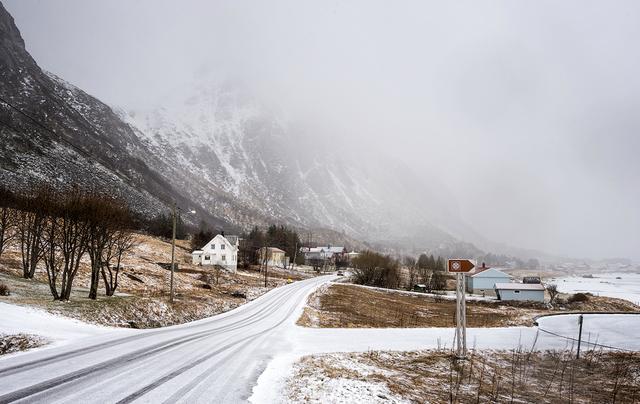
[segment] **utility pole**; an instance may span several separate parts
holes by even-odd
[[[579,331],[578,340],[577,351],[577,355],[576,359],[579,359],[580,357],[581,340],[583,324],[583,316],[584,315],[580,314],[579,319]]]
[[[174,277],[175,255],[175,251],[176,229],[176,206],[175,201],[172,206],[172,239],[171,260],[171,264],[170,287],[170,303],[174,303]]]
[[[270,258],[269,253],[269,249],[265,241],[264,252],[264,272],[265,276],[264,279],[264,284],[265,288],[267,287],[268,283],[268,263]]]
[[[297,255],[298,249],[298,243],[296,240],[292,265],[291,268],[294,269],[295,267]]]

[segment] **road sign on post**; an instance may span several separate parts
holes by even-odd
[[[467,345],[466,344],[466,298],[465,285],[466,273],[470,272],[476,265],[471,261],[466,259],[452,259],[448,261],[447,269],[449,273],[456,273],[456,329],[454,345],[455,345],[457,358],[466,358]]]
[[[475,269],[475,264],[471,261],[467,259],[449,259],[448,262],[448,272],[453,273],[465,273],[470,272],[474,267]]]

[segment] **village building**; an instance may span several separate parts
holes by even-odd
[[[286,252],[281,249],[274,247],[263,247],[259,249],[258,248],[257,252],[259,259],[259,264],[264,264],[266,258],[266,264],[269,266],[275,266],[285,268],[289,265],[289,259],[286,255]]]
[[[219,266],[229,271],[233,272],[237,272],[237,258],[239,246],[239,238],[236,236],[225,236],[222,234],[217,234],[214,238],[207,243],[201,250],[196,250],[192,252],[192,262],[194,265],[211,266]]]
[[[313,247],[302,247],[300,250],[304,255],[306,265],[315,265],[319,262],[325,263],[329,265],[334,265],[338,262],[347,262],[349,258],[348,252],[345,247],[327,245],[329,246]]]
[[[498,283],[506,283],[511,282],[512,277],[504,272],[496,268],[487,267],[483,262],[481,267],[477,268],[471,273],[466,275],[466,291],[469,293],[495,296],[495,285]]]
[[[353,251],[347,253],[349,263],[351,263],[353,259],[357,258],[360,254],[360,253]]]
[[[544,302],[545,287],[541,284],[535,283],[528,284],[520,283],[497,283],[495,286],[495,290],[498,300],[509,301],[529,301]]]

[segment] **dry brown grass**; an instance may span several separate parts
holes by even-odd
[[[329,287],[320,289],[311,295],[298,324],[311,327],[347,328],[390,327],[455,327],[455,301],[439,297],[390,290],[388,291],[345,284],[333,284]],[[475,327],[531,326],[535,316],[556,311],[541,303],[486,301],[467,301],[467,326]],[[624,300],[599,297],[593,297],[587,302],[568,305],[563,309],[593,311],[638,311],[638,306]]]
[[[299,395],[306,385],[318,385],[320,389],[332,379],[355,380],[384,386],[395,399],[414,402],[457,403],[519,402],[530,403],[600,403],[611,402],[632,403],[640,400],[640,353],[630,353],[590,351],[577,360],[574,352],[567,351],[563,352],[552,351],[531,353],[520,350],[510,351],[489,351],[475,352],[465,361],[456,360],[449,351],[379,352],[332,354],[305,357],[297,364],[289,383],[291,401],[306,401]],[[331,400],[332,394],[339,398],[340,391],[322,392],[324,399]]]

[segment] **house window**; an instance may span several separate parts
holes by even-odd
[[[520,293],[520,291],[519,290],[515,290],[514,293]]]
[[[205,255],[204,259],[206,260],[210,260],[210,256],[209,255]]]
[[[210,249],[215,250],[215,244],[212,243],[210,246]]]
[[[222,261],[226,261],[226,255],[222,255]]]
[[[219,247],[223,250],[225,249],[225,244],[223,244]]]

